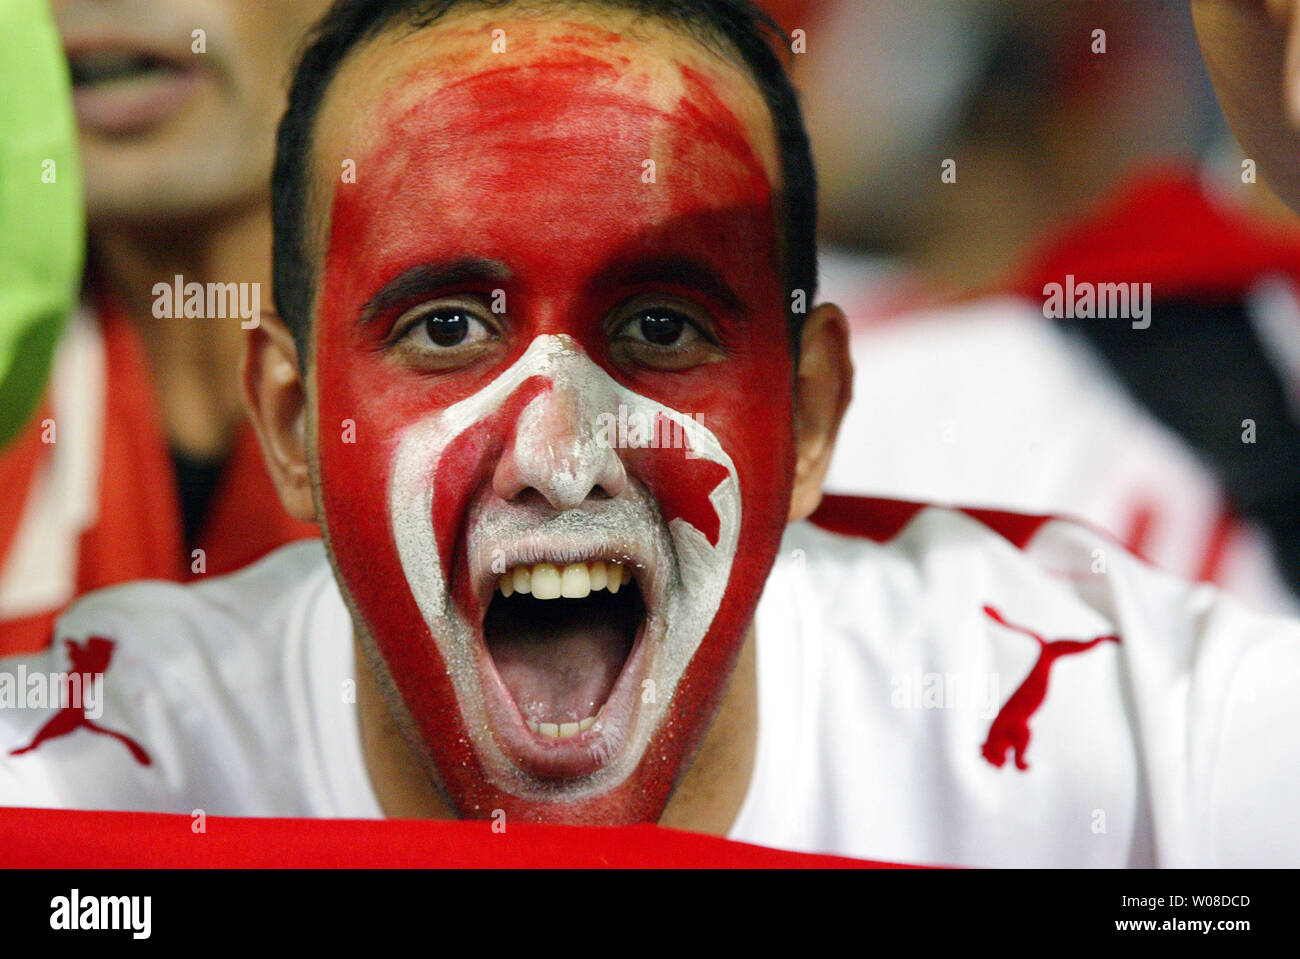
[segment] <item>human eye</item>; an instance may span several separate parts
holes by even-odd
[[[649,302],[636,304],[621,310],[611,329],[611,346],[622,359],[655,369],[670,370],[689,369],[720,357],[720,349],[706,330],[708,324],[698,313],[685,305]]]
[[[440,301],[419,304],[403,313],[394,324],[391,340],[395,348],[413,362],[438,368],[463,365],[474,360],[501,337],[495,324],[483,315],[483,311],[466,303]]]

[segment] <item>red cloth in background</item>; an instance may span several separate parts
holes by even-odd
[[[285,513],[265,468],[252,424],[242,424],[195,548],[204,549],[205,571],[196,575],[184,550],[180,501],[172,463],[142,343],[132,323],[121,311],[102,300],[97,321],[105,358],[101,455],[98,464],[98,506],[90,526],[76,533],[51,529],[50,536],[78,536],[75,581],[67,583],[61,604],[21,616],[0,614],[0,656],[38,652],[50,645],[54,620],[77,596],[95,589],[137,579],[184,581],[234,571],[288,542],[320,535],[317,527],[294,520]],[[0,571],[6,567],[17,528],[28,510],[39,464],[53,457],[55,448],[41,441],[42,424],[52,406],[48,395],[39,415],[0,457]],[[88,443],[86,438],[60,428],[57,444]]]
[[[1098,208],[1041,244],[1009,286],[1012,291],[1041,302],[1045,283],[1062,283],[1069,273],[1080,283],[1151,282],[1153,298],[1241,295],[1268,274],[1282,274],[1300,281],[1300,232],[1282,223],[1274,223],[1257,214],[1215,202],[1205,192],[1193,171],[1173,165],[1148,168],[1111,194]]]

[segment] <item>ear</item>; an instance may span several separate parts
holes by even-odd
[[[842,311],[834,305],[824,304],[815,309],[807,318],[803,327],[795,397],[797,462],[789,516],[790,523],[805,519],[815,511],[822,498],[822,485],[831,460],[840,425],[852,395],[853,371],[849,348],[848,324]]]
[[[274,311],[263,309],[259,324],[249,333],[242,370],[242,388],[244,402],[259,437],[267,468],[286,510],[292,517],[307,522],[316,520],[308,467],[306,431],[307,391],[300,372],[295,342],[286,324]]]

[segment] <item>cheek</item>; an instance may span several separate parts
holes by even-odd
[[[726,449],[731,449],[741,488],[741,530],[726,597],[719,617],[723,632],[740,630],[746,624],[729,620],[729,613],[750,613],[763,588],[785,531],[796,461],[794,443],[792,395],[786,379],[768,379],[768,386],[716,414],[725,418],[713,429]]]
[[[437,757],[444,782],[448,769],[469,768],[475,761],[457,709],[448,707],[457,700],[447,666],[416,602],[399,558],[387,485],[400,439],[408,428],[438,408],[436,396],[405,397],[377,357],[353,352],[346,357],[324,336],[317,351],[317,440],[324,523],[339,578],[361,615],[426,742],[444,744]]]
[[[388,483],[397,446],[404,431],[429,412],[428,402],[418,404],[395,388],[394,377],[379,357],[339,343],[322,324],[316,354],[317,444],[324,523],[341,576],[381,642],[386,635],[422,635],[422,619],[407,589],[392,588],[405,582],[397,552],[388,497]],[[411,632],[417,623],[421,625],[421,634]]]
[[[359,516],[353,511],[385,508],[385,487],[394,444],[403,427],[415,421],[418,411],[397,405],[376,362],[366,356],[344,355],[345,350],[334,344],[323,327],[316,360],[317,394],[317,434],[322,490],[326,500],[326,515],[335,534],[367,528],[354,525]]]
[[[796,460],[793,413],[793,374],[790,355],[783,339],[757,347],[745,361],[718,365],[712,389],[701,395],[695,416],[716,436],[735,464],[741,492],[741,529],[727,590],[709,639],[737,649],[765,582],[785,531]]]
[[[740,490],[740,530],[726,591],[701,655],[723,657],[738,647],[771,568],[785,531],[796,462],[792,359],[784,341],[784,325],[771,324],[766,329],[778,329],[780,338],[765,337],[759,345],[744,344],[745,354],[711,366],[697,375],[663,378],[654,399],[694,419],[713,434],[734,463]],[[716,531],[718,519],[707,497],[722,478],[716,463],[676,452],[659,451],[654,457],[633,457],[632,470],[649,488],[668,523],[678,515],[709,537]]]
[[[756,531],[765,531],[764,542],[783,531],[796,460],[793,415],[793,362],[786,344],[784,318],[754,324],[755,329],[779,331],[750,337],[738,345],[734,358],[707,366],[672,385],[654,398],[698,421],[715,435],[736,466],[741,490],[742,537],[736,563],[740,564],[747,549],[761,545],[753,538]]]

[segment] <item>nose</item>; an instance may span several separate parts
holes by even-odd
[[[575,509],[589,498],[619,496],[626,486],[627,476],[621,459],[598,426],[596,417],[589,414],[589,407],[575,389],[557,387],[536,397],[521,413],[516,423],[512,440],[503,452],[493,476],[493,487],[495,494],[507,501],[517,499],[531,490],[541,495],[555,509],[561,511]]]

